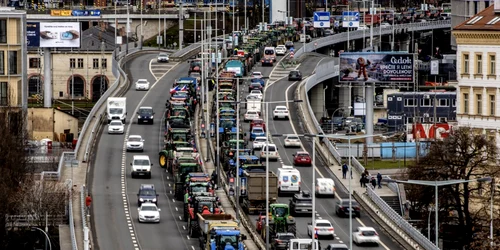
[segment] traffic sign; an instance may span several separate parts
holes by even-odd
[[[313,22],[314,28],[330,28],[330,13],[328,12],[314,12],[313,18]]]
[[[351,28],[355,28],[359,27],[360,19],[360,17],[359,12],[351,11],[344,11],[342,14],[342,27]]]

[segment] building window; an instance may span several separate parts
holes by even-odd
[[[104,58],[100,60],[102,60],[102,68],[105,69],[107,68],[107,59]]]
[[[70,58],[70,68],[72,69],[76,68],[76,59],[74,58]]]
[[[483,63],[482,59],[482,55],[480,54],[476,54],[476,72],[474,73],[479,74],[483,74],[482,67],[482,63]]]
[[[7,82],[0,82],[0,106],[7,106],[8,104],[8,86]]]
[[[420,102],[420,106],[423,107],[429,107],[433,106],[433,100],[428,98],[423,98],[425,99],[421,99]]]
[[[491,95],[489,96],[490,102],[490,114],[491,116],[495,116],[496,112],[496,104],[495,99],[496,101],[496,97],[495,95]]]
[[[84,61],[83,58],[78,58],[78,67],[79,69],[83,69],[84,65]]]
[[[439,99],[438,102],[438,106],[441,107],[448,107],[449,105],[449,100],[447,99]]]
[[[9,71],[8,69],[9,74],[18,74],[18,62],[17,51],[9,51],[8,53],[9,59],[8,57],[9,63]]]
[[[488,74],[491,75],[496,75],[496,56],[494,55],[489,55],[489,70]]]
[[[469,54],[463,54],[463,64],[462,62],[463,66],[462,73],[465,74],[469,74],[469,66],[470,68],[469,62],[470,64],[469,58]]]
[[[467,114],[468,112],[469,114],[469,95],[468,93],[464,93],[463,96],[463,112]]]
[[[447,118],[445,117],[439,117],[439,122],[442,123],[446,123],[447,122]]]
[[[40,58],[30,58],[29,61],[29,68],[41,68],[41,62]]]
[[[477,108],[476,112],[478,115],[482,115],[482,95],[480,94],[476,94]]]
[[[3,19],[1,20],[0,21],[0,43],[7,43],[7,20]]]
[[[93,67],[94,69],[98,69],[99,67],[99,59],[95,58],[93,60]]]
[[[405,107],[415,107],[415,99],[405,99]]]
[[[406,117],[406,123],[409,124],[413,123],[414,120],[413,117]]]

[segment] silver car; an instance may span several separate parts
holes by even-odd
[[[158,58],[157,56],[157,61],[158,63],[163,62],[164,62],[168,63],[169,61],[169,55],[166,53],[159,53]]]

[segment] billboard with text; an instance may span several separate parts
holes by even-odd
[[[76,48],[80,47],[81,31],[79,22],[27,22],[27,39],[28,47],[53,48]]]
[[[413,54],[406,53],[384,52],[379,53],[369,52],[365,53],[359,52],[345,52],[340,54],[339,77],[339,82],[360,82],[383,83],[394,83],[399,82],[404,83],[413,82],[414,78],[414,61]]]

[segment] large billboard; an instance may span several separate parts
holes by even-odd
[[[29,47],[52,48],[75,48],[80,47],[81,31],[79,22],[27,22],[27,41]]]
[[[370,52],[366,53],[354,52],[345,52],[340,54],[340,63],[339,82],[369,82],[376,83],[413,82],[414,78],[414,61],[413,54],[405,53],[386,52],[376,53]]]

